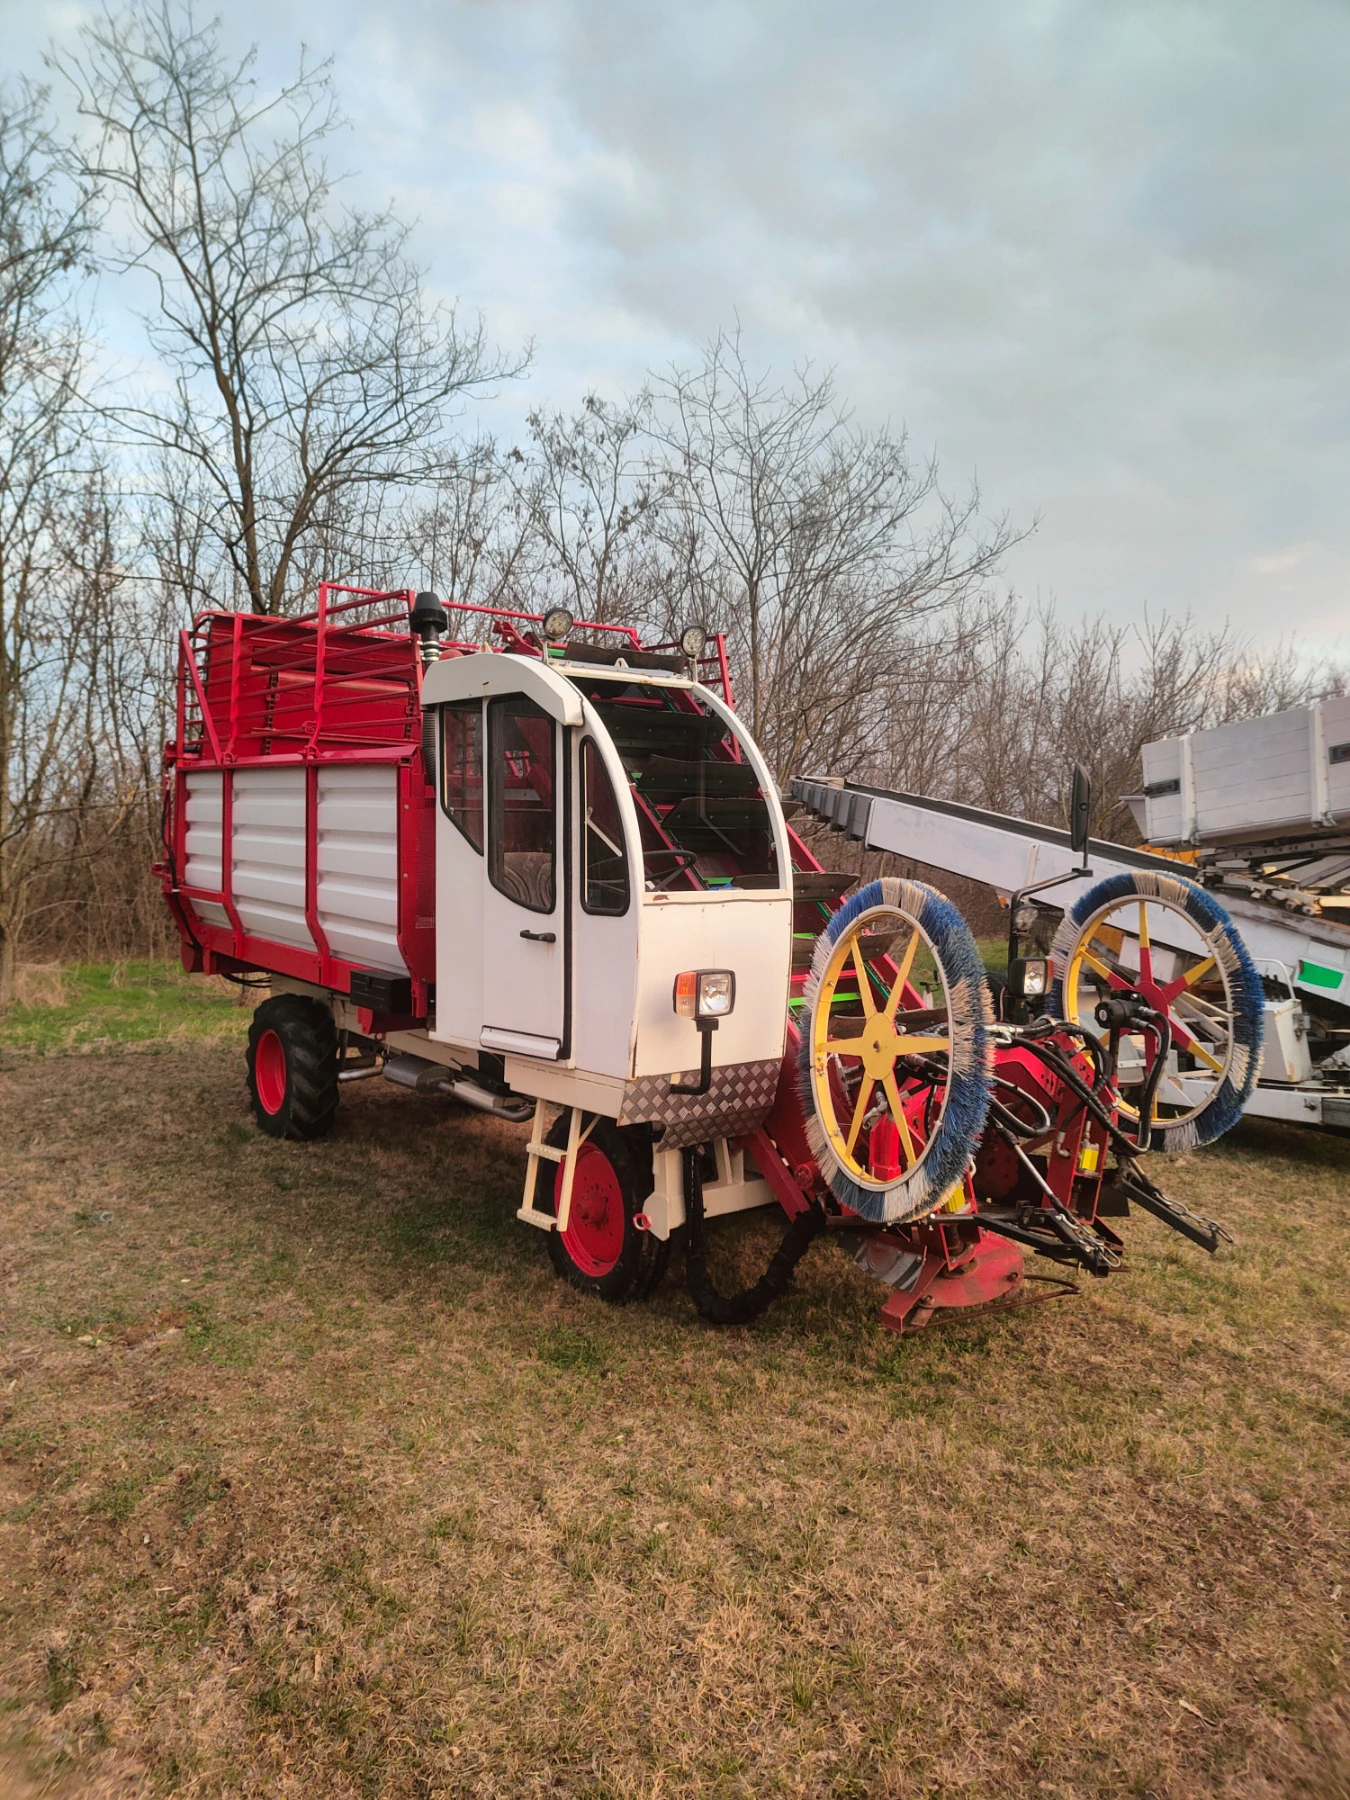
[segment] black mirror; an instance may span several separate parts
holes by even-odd
[[[1069,826],[1073,853],[1081,863],[1086,856],[1089,840],[1092,788],[1091,779],[1080,763],[1074,763],[1071,792]]]

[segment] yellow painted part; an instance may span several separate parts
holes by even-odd
[[[1185,983],[1188,988],[1192,987],[1215,966],[1216,959],[1211,955],[1195,965],[1185,976]]]
[[[1144,843],[1138,847],[1142,852],[1172,861],[1193,866],[1199,863],[1201,853],[1197,850],[1162,847]]]
[[[1085,962],[1105,978],[1108,974],[1107,967],[1087,949],[1090,942],[1105,942],[1107,932],[1115,933],[1116,928],[1104,925],[1104,921],[1113,913],[1135,904],[1140,906],[1141,942],[1148,943],[1147,924],[1143,902],[1131,896],[1122,896],[1120,900],[1109,904],[1097,920],[1086,924],[1065,974],[1064,993],[1064,1014],[1070,1021],[1079,1022],[1079,985],[1082,968]],[[1195,1034],[1191,1033],[1194,1054],[1217,1074],[1222,1075],[1227,1067],[1228,1057],[1221,1064],[1201,1045]],[[1188,989],[1217,964],[1212,955],[1195,965],[1186,978]],[[1138,1119],[1138,1111],[1121,1096],[1118,1101],[1119,1114],[1129,1119]],[[1174,911],[1184,911],[1155,896],[1148,896],[1147,904]],[[1200,1104],[1187,1113],[1175,1115],[1169,1123],[1179,1123],[1203,1110]],[[1153,1123],[1159,1121],[1156,1099],[1152,1111]],[[1196,925],[1189,915],[1185,915],[1189,924]],[[1228,985],[1225,976],[1224,983],[1226,996]],[[1125,933],[1119,933],[1123,944]]]
[[[912,934],[884,1009],[876,1006],[859,941],[875,921],[866,918],[856,922],[835,945],[823,974],[811,1029],[811,1080],[817,1115],[840,1167],[855,1179],[874,1187],[878,1185],[856,1154],[863,1118],[880,1084],[899,1132],[906,1168],[913,1166],[920,1156],[902,1107],[893,1068],[898,1056],[946,1048],[950,1040],[932,1035],[904,1035],[895,1028],[894,1016],[922,934],[914,921],[900,914]],[[846,1134],[836,1116],[829,1080],[829,1055],[840,1053],[856,1057],[862,1062],[861,1084]],[[834,1039],[829,1035],[830,1014],[841,977],[855,974],[866,1027],[858,1039]]]

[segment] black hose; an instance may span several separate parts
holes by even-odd
[[[1080,1039],[1093,1064],[1094,1072],[1092,1086],[1094,1093],[1101,1088],[1108,1076],[1105,1053],[1099,1039],[1085,1028],[1071,1021],[1055,1019],[1047,1015],[1033,1026],[1022,1029],[1013,1041],[1031,1050],[1038,1040],[1053,1035],[1071,1035]]]
[[[1167,1017],[1151,1008],[1140,1008],[1140,1014],[1152,1021],[1158,1036],[1158,1047],[1140,1097],[1135,1142],[1140,1150],[1148,1150],[1151,1140],[1153,1103],[1164,1072],[1167,1057],[1170,1052],[1172,1033]]]
[[[1093,1090],[1087,1086],[1069,1059],[1061,1054],[1054,1045],[1036,1042],[1023,1036],[1013,1041],[1019,1043],[1062,1079],[1069,1088],[1081,1099],[1090,1115],[1103,1127],[1117,1156],[1131,1159],[1139,1148],[1116,1124]]]
[[[714,1286],[708,1268],[700,1146],[692,1145],[683,1149],[683,1169],[686,1215],[686,1284],[700,1316],[712,1323],[726,1326],[746,1324],[759,1317],[789,1286],[795,1269],[816,1236],[825,1228],[825,1213],[817,1202],[794,1218],[762,1277],[751,1286],[732,1295],[721,1295]]]

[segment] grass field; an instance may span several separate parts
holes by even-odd
[[[0,1022],[0,1068],[30,1057],[74,1053],[92,1053],[130,1046],[151,1050],[188,1039],[230,1039],[246,1029],[248,1012],[240,1009],[240,989],[220,980],[185,976],[177,964],[141,960],[107,964],[42,965],[21,970],[19,984],[20,1001]]]
[[[625,1314],[588,1304],[553,1280],[539,1239],[516,1222],[524,1131],[370,1082],[347,1091],[333,1137],[315,1146],[280,1145],[253,1134],[240,1078],[244,1011],[192,989],[134,1030],[111,1002],[96,1030],[12,1016],[0,1034],[0,1796],[561,1797],[649,1800],[662,1796],[1350,1796],[1350,1297],[1350,1144],[1250,1125],[1216,1150],[1171,1164],[1164,1180],[1238,1237],[1212,1260],[1142,1217],[1128,1221],[1131,1267],[1069,1301],[898,1342],[874,1326],[881,1293],[825,1245],[807,1255],[792,1297],[752,1330],[718,1334],[698,1323],[675,1268],[653,1303]],[[756,1221],[717,1239],[723,1276],[764,1257],[770,1228]],[[131,1054],[138,1028],[161,1053]]]

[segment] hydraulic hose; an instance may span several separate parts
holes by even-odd
[[[732,1295],[721,1295],[714,1286],[708,1268],[700,1147],[694,1144],[683,1149],[683,1173],[686,1215],[686,1282],[699,1315],[713,1324],[728,1326],[746,1324],[759,1317],[789,1287],[793,1273],[815,1237],[825,1228],[825,1214],[819,1203],[814,1203],[793,1220],[763,1275],[753,1285]]]

